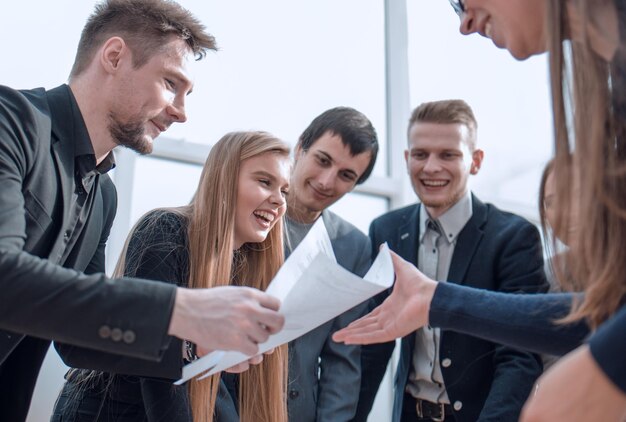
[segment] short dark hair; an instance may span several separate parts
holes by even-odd
[[[298,144],[304,151],[308,151],[311,146],[320,138],[328,132],[341,137],[342,143],[350,149],[350,153],[354,156],[369,151],[371,155],[370,162],[364,172],[355,183],[360,184],[367,180],[371,173],[375,164],[378,151],[378,140],[376,132],[369,119],[362,113],[350,107],[336,107],[326,111],[314,119],[300,136]]]
[[[447,124],[463,124],[469,129],[469,147],[472,152],[476,147],[476,143],[477,121],[471,108],[465,101],[458,99],[452,99],[450,100],[444,100],[429,102],[424,102],[414,109],[409,120],[408,131],[410,134],[411,127],[417,122]]]
[[[78,75],[84,71],[92,60],[97,49],[110,37],[119,36],[128,44],[133,54],[133,64],[137,69],[148,62],[150,58],[174,37],[184,40],[198,61],[206,55],[207,50],[217,50],[215,38],[206,32],[205,26],[187,10],[174,1],[166,0],[105,0],[96,5],[82,32],[70,77]]]

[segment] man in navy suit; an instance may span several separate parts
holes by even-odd
[[[546,288],[540,239],[537,229],[523,218],[500,210],[479,200],[468,189],[468,178],[478,173],[485,153],[476,147],[477,124],[471,108],[461,99],[423,103],[413,111],[409,124],[408,143],[405,158],[413,187],[421,203],[390,212],[374,220],[369,229],[374,254],[381,243],[388,242],[390,248],[434,279],[505,292],[538,292]],[[538,356],[468,336],[427,326],[402,338],[400,360],[396,374],[393,421],[518,421],[521,409],[542,369]],[[356,421],[366,419],[395,343],[365,346],[362,352],[363,378]],[[372,302],[380,303],[388,293],[383,293]]]

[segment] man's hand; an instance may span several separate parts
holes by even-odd
[[[333,339],[338,342],[343,342],[347,344],[366,344],[387,342],[406,335],[427,324],[430,304],[438,282],[431,280],[424,275],[413,265],[394,253],[390,251],[392,257],[396,278],[392,293],[382,304],[370,313],[355,321],[343,329],[333,334]]]
[[[608,422],[622,422],[626,420],[626,395],[613,384],[604,374],[598,366],[592,356],[588,346],[584,345],[562,358],[537,381],[537,385],[523,409],[520,421],[525,422],[560,421],[579,422],[599,421]]]
[[[245,287],[224,286],[207,289],[192,289],[178,288],[168,334],[192,341],[202,349],[213,350],[234,350],[249,355],[256,355],[258,351],[258,344],[266,341],[270,335],[279,332],[284,324],[284,316],[277,312],[280,306],[279,300],[256,289]]]

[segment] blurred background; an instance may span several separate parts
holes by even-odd
[[[458,18],[446,0],[232,0],[228,2],[212,0],[180,0],[181,4],[200,18],[218,41],[219,51],[192,66],[195,88],[187,103],[188,123],[174,126],[156,141],[154,155],[143,158],[127,151],[116,151],[118,165],[112,174],[118,190],[119,204],[115,225],[109,243],[107,271],[111,272],[129,228],[145,211],[160,206],[175,206],[187,203],[197,184],[201,167],[213,143],[230,130],[268,130],[293,145],[309,122],[324,110],[340,105],[354,107],[367,115],[376,127],[382,147],[372,178],[333,206],[333,210],[367,232],[370,220],[387,211],[416,201],[404,165],[407,123],[411,110],[423,101],[456,98],[465,99],[472,107],[479,123],[478,144],[486,153],[480,173],[470,179],[471,189],[483,200],[537,222],[537,195],[540,172],[553,150],[546,60],[542,55],[520,63],[479,36],[463,37],[458,33]],[[5,4],[0,34],[3,64],[0,68],[0,83],[14,88],[55,87],[67,81],[82,27],[96,2],[24,0]],[[48,420],[66,369],[52,348],[41,371],[28,422]],[[393,397],[388,375],[369,420],[388,420]]]

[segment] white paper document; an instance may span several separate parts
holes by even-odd
[[[285,316],[285,327],[278,333],[270,336],[267,342],[259,345],[259,354],[295,339],[359,304],[392,285],[394,276],[393,266],[387,245],[383,246],[367,274],[362,279],[337,264],[325,226],[320,217],[305,238],[291,254],[268,287],[267,292],[281,300],[280,312]],[[183,368],[183,378],[175,383],[180,384],[200,374],[205,373],[202,378],[226,369],[244,361],[252,357],[238,352],[214,351]]]

